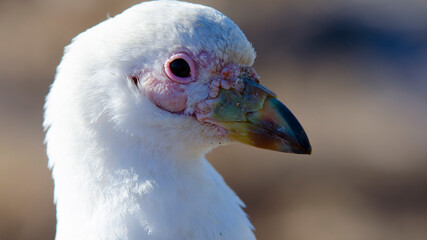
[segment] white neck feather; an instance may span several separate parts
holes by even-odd
[[[153,151],[153,146],[168,146],[159,139],[150,134],[148,129],[147,136],[152,136],[143,140],[113,130],[102,132],[102,138],[95,133],[89,135],[87,129],[74,129],[75,135],[61,135],[61,128],[55,129],[55,125],[48,131],[48,138],[59,136],[67,136],[68,143],[61,148],[52,145],[59,141],[52,140],[48,146],[49,157],[56,160],[53,164],[53,175],[55,182],[55,198],[57,205],[57,240],[70,239],[255,239],[251,225],[241,208],[243,204],[215,170],[206,160],[203,153],[197,153],[170,148],[158,148]],[[63,151],[51,151],[55,148]],[[182,152],[191,152],[185,156]]]

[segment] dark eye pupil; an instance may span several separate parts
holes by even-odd
[[[183,59],[176,59],[170,63],[170,68],[172,73],[176,76],[184,78],[189,77],[190,77],[190,72],[191,72],[189,64]]]

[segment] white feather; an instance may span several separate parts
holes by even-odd
[[[212,134],[207,127],[187,116],[169,113],[155,106],[148,98],[141,87],[139,91],[129,86],[129,75],[141,69],[149,69],[153,71],[162,71],[163,64],[171,52],[184,47],[193,54],[204,50],[213,53],[218,59],[250,66],[254,61],[255,53],[241,30],[228,18],[214,9],[200,5],[171,1],[143,2],[114,17],[107,20],[77,36],[65,50],[65,54],[58,68],[56,77],[46,101],[44,126],[46,130],[47,155],[55,184],[55,202],[57,206],[57,240],[72,239],[244,239],[255,239],[252,226],[241,208],[244,204],[226,184],[222,178],[204,158],[205,153],[225,140]],[[206,91],[204,84],[191,86],[192,99],[196,99]],[[203,80],[203,72],[199,76]]]

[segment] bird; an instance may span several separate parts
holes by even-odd
[[[45,102],[43,123],[48,164],[54,183],[54,201],[56,205],[56,240],[75,239],[148,239],[153,240],[176,239],[238,239],[255,240],[254,228],[243,209],[245,205],[205,157],[206,153],[221,145],[238,142],[260,148],[289,153],[311,154],[311,146],[304,130],[293,114],[277,97],[275,93],[263,86],[253,66],[256,55],[252,45],[238,26],[228,17],[211,7],[180,1],[151,1],[137,4],[77,35],[65,49]]]

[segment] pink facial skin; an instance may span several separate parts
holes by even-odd
[[[169,79],[173,81],[178,83],[187,84],[193,82],[197,79],[197,71],[195,63],[193,59],[187,54],[183,52],[179,52],[181,53],[174,54],[167,60],[164,66],[164,68],[165,72]],[[170,68],[170,63],[177,59],[183,59],[189,64],[190,68],[191,74],[189,77],[185,77],[185,78],[177,76],[173,74]]]
[[[131,79],[135,82],[141,81],[140,83],[152,102],[157,106],[165,110],[173,113],[177,113],[182,112],[186,109],[187,104],[187,97],[184,89],[181,83],[176,82],[169,79],[165,74],[167,73],[155,74],[150,71],[140,72],[138,75],[132,75]]]
[[[184,111],[187,107],[187,97],[185,93],[184,85],[193,82],[197,79],[197,71],[195,62],[189,55],[183,52],[173,54],[165,63],[164,68],[164,72],[158,75],[150,72],[141,73],[142,83],[151,101],[164,110],[174,113],[179,113]],[[191,76],[184,78],[174,75],[170,68],[170,63],[177,59],[184,59],[189,64],[190,68]]]
[[[209,117],[212,111],[212,107],[217,99],[220,89],[234,89],[239,92],[243,92],[245,85],[239,77],[244,74],[253,78],[254,80],[259,82],[259,78],[255,71],[252,67],[243,67],[237,64],[229,63],[221,63],[217,65],[214,64],[214,58],[208,53],[202,52],[193,58],[193,56],[182,51],[172,55],[165,63],[164,70],[161,74],[155,74],[149,71],[137,75],[141,77],[141,82],[151,101],[161,108],[172,113],[186,113],[193,114],[196,119],[203,123],[217,127],[217,134],[224,136],[227,131],[210,120]],[[187,103],[188,97],[185,92],[185,88],[188,84],[198,80],[198,67],[206,69],[210,69],[211,79],[209,83],[209,92],[206,98],[194,105],[189,107]],[[170,62],[180,58],[186,60],[190,67],[191,76],[184,78],[175,76],[169,68]],[[131,80],[139,79],[132,76]]]
[[[184,90],[180,84],[173,82],[169,80],[165,81],[160,81],[154,78],[149,85],[149,94],[150,98],[157,106],[170,112],[176,113],[179,112],[183,112],[186,108],[187,97]]]

